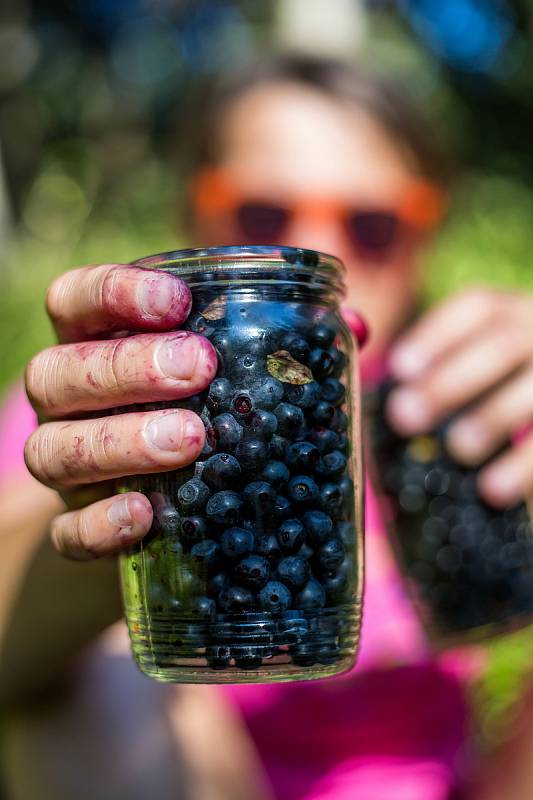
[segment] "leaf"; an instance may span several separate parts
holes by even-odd
[[[312,373],[310,369],[293,358],[288,351],[283,350],[267,355],[267,369],[270,375],[282,382],[297,385],[302,385],[310,383],[314,380]]]
[[[219,295],[213,299],[209,305],[201,312],[202,316],[209,320],[214,321],[221,319],[226,315],[227,297],[224,295]]]

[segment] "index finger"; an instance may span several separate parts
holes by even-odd
[[[109,264],[79,268],[62,274],[50,286],[47,296],[47,310],[61,342],[72,342],[96,337],[114,331],[161,331],[170,330],[180,325],[188,316],[192,302],[189,288],[181,279],[168,272],[118,264]]]

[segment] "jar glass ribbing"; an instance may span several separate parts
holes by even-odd
[[[146,411],[172,406],[192,408],[202,417],[206,430],[205,447],[195,463],[179,471],[122,479],[120,489],[141,491],[151,499],[155,520],[148,535],[119,558],[124,605],[134,656],[142,672],[160,681],[211,683],[283,681],[324,677],[344,671],[354,664],[359,635],[362,595],[363,547],[363,489],[360,438],[360,396],[352,338],[339,313],[343,268],[338,260],[312,251],[271,247],[226,248],[180,251],[144,258],[135,265],[174,272],[190,285],[194,303],[185,327],[206,336],[218,351],[218,374],[208,390],[185,401],[139,406]]]

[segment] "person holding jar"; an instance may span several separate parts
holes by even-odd
[[[1,440],[3,524],[1,694],[16,710],[6,729],[6,778],[15,796],[29,799],[184,797],[305,799],[434,800],[481,797],[472,784],[477,771],[462,680],[469,664],[433,656],[406,594],[385,534],[385,515],[370,485],[367,496],[367,581],[361,653],[356,669],[331,681],[270,686],[188,687],[153,684],[135,673],[122,624],[115,563],[110,557],[147,534],[153,511],[142,493],[110,496],[110,481],[120,476],[176,469],[196,459],[204,443],[203,422],[190,410],[173,411],[142,422],[135,414],[102,417],[100,410],[140,402],[185,398],[208,386],[216,371],[216,354],[200,334],[174,334],[190,313],[190,292],[177,278],[111,263],[78,269],[56,278],[46,301],[61,344],[36,355],[26,371],[26,388],[40,425],[17,387],[5,401]],[[319,58],[281,57],[252,69],[206,103],[190,139],[187,232],[193,243],[205,246],[257,243],[304,247],[335,254],[348,266],[345,317],[357,334],[360,310],[372,329],[361,366],[367,386],[376,385],[388,368],[401,384],[389,398],[389,420],[403,434],[425,431],[468,402],[476,405],[449,430],[449,448],[468,464],[480,462],[532,416],[533,298],[479,289],[460,294],[415,319],[424,249],[444,210],[446,173],[431,136],[401,92],[357,69]],[[533,490],[532,439],[526,432],[519,446],[505,451],[480,473],[479,488],[490,503],[502,507],[529,496]],[[136,330],[144,337],[125,344],[120,332]],[[509,798],[521,798],[516,780]]]

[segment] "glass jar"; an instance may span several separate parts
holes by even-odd
[[[119,558],[124,603],[134,656],[142,672],[160,681],[211,683],[283,681],[326,677],[347,670],[354,664],[360,628],[363,563],[363,497],[358,374],[355,368],[352,338],[338,311],[343,289],[343,266],[337,259],[311,251],[272,247],[226,247],[217,249],[180,251],[140,259],[135,266],[171,271],[187,282],[193,294],[193,307],[184,327],[207,336],[218,352],[219,370],[208,390],[185,401],[139,406],[148,411],[176,405],[196,410],[206,426],[205,446],[197,461],[187,468],[161,474],[123,479],[121,489],[141,491],[151,498],[155,521],[148,535]]]
[[[436,646],[445,646],[486,638],[529,624],[533,618],[533,531],[527,507],[524,502],[504,511],[493,508],[483,501],[477,490],[478,470],[459,465],[446,450],[446,432],[451,419],[429,434],[405,438],[398,436],[388,425],[384,411],[392,383],[386,381],[379,390],[367,397],[367,409],[372,418],[373,442],[378,481],[392,502],[393,541],[420,616]]]

